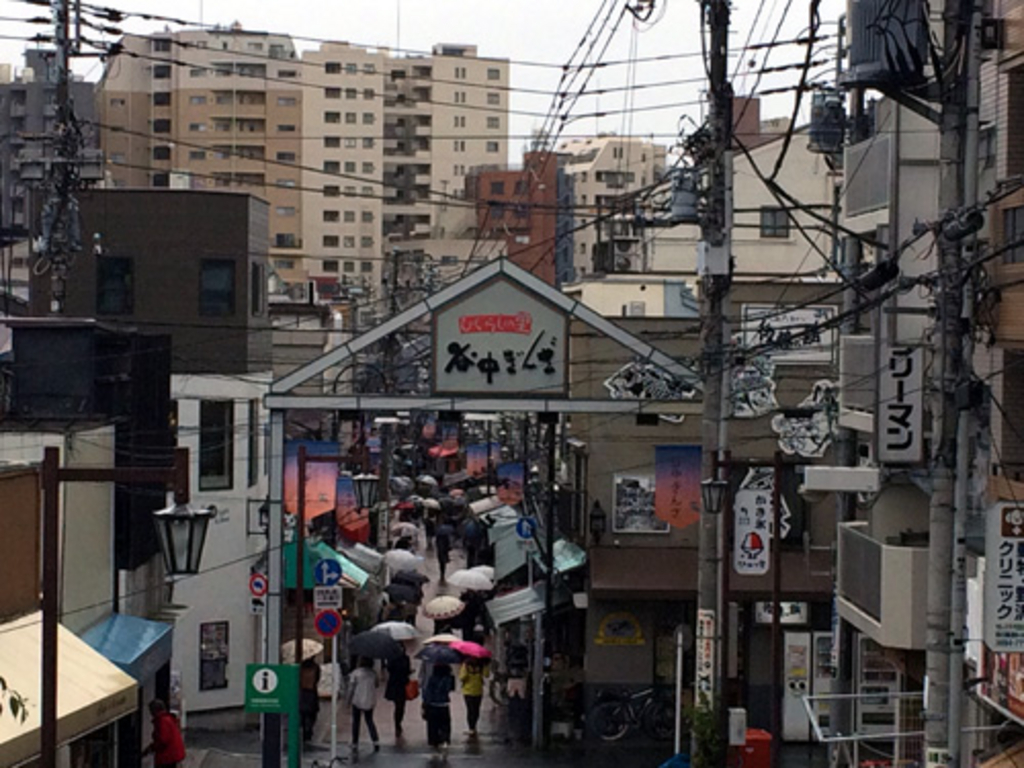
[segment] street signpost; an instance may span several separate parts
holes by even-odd
[[[521,517],[516,523],[516,533],[519,538],[524,539],[532,539],[536,536],[537,523],[535,519],[531,517]]]
[[[340,613],[336,610],[332,609],[325,609],[317,613],[315,617],[314,622],[317,631],[323,638],[330,638],[335,636],[340,630],[342,626],[342,621]]]
[[[298,696],[299,680],[298,667],[294,665],[272,664],[246,664],[246,673],[245,710],[248,712],[288,714],[293,717],[298,717]]]
[[[342,589],[340,585],[332,586],[318,586],[314,587],[314,608],[318,611],[326,609],[340,609],[342,604]]]
[[[257,572],[250,575],[249,583],[249,591],[251,596],[250,607],[250,612],[255,615],[264,615],[266,611],[266,602],[265,598],[267,594],[269,583],[266,575],[262,573]]]
[[[341,565],[337,560],[324,558],[318,561],[314,567],[314,572],[315,584],[318,586],[333,586],[339,583],[342,577],[342,570]]]

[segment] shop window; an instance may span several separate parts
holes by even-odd
[[[199,490],[221,490],[230,489],[233,485],[233,400],[205,400],[200,403]]]
[[[228,687],[227,673],[229,658],[229,622],[224,621],[200,623],[200,668],[199,687],[200,691],[223,689]]]

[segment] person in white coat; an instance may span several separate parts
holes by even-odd
[[[356,669],[349,675],[348,700],[352,708],[352,740],[351,747],[354,761],[358,759],[358,749],[361,719],[365,719],[367,727],[373,746],[373,751],[378,752],[380,748],[378,733],[373,717],[373,710],[376,702],[378,679],[373,667],[373,659],[361,658],[358,663]]]

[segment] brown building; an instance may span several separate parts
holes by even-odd
[[[71,266],[67,280],[66,317],[94,317],[112,326],[123,324],[151,333],[166,333],[172,337],[172,372],[235,374],[270,369],[271,333],[266,303],[267,237],[267,203],[244,193],[177,190],[95,190],[80,196],[83,231],[94,244],[94,252],[81,254]],[[30,306],[34,315],[48,314],[50,279],[46,274],[32,277]]]
[[[483,165],[466,179],[466,197],[476,202],[476,218],[477,238],[484,240],[505,240],[504,253],[517,265],[552,285],[556,285],[556,252],[559,216],[570,216],[569,211],[559,215],[559,184],[564,184],[564,174],[560,174],[560,162],[556,153],[540,151],[525,153],[522,169],[497,170]]]

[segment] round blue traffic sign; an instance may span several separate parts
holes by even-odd
[[[322,637],[329,638],[335,636],[340,631],[342,624],[342,619],[340,614],[337,610],[331,609],[325,609],[317,613],[314,620],[315,627],[317,631]]]
[[[518,537],[522,539],[530,539],[535,537],[537,526],[536,520],[531,517],[521,517],[516,523],[516,532]]]
[[[342,577],[342,569],[340,564],[337,560],[324,558],[319,560],[314,567],[314,576],[316,585],[321,586],[333,586],[339,583]]]

